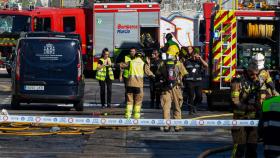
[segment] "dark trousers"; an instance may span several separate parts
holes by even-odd
[[[127,88],[128,82],[128,78],[123,77],[124,84],[125,88],[125,104],[127,101]]]
[[[187,99],[186,97],[184,101],[187,101],[190,108],[196,107],[196,106],[202,102],[202,91],[201,82],[199,81],[186,81],[185,84],[185,88],[184,90],[187,95]]]
[[[111,103],[112,87],[112,81],[108,78],[107,78],[103,81],[99,81],[100,89],[100,94],[101,102],[102,106],[105,106],[105,86],[107,86],[107,104],[109,107]]]
[[[150,81],[150,94],[151,104],[151,108],[159,108],[160,106],[160,97],[161,93],[157,88],[156,90],[155,83],[154,81]],[[154,101],[156,101],[156,104],[154,104]]]

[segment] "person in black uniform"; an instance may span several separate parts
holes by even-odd
[[[194,114],[197,112],[196,108],[199,103],[201,103],[202,99],[202,88],[201,84],[202,78],[204,74],[202,73],[204,73],[203,69],[208,67],[207,61],[206,63],[199,54],[200,53],[196,52],[192,46],[189,46],[187,49],[188,54],[187,52],[186,58],[184,62],[184,65],[189,73],[188,74],[185,79],[185,90],[183,90],[187,93],[189,112],[190,115]]]
[[[151,108],[155,108],[159,109],[160,107],[160,89],[159,85],[154,84],[157,83],[157,78],[152,78],[154,79],[150,79],[150,96],[151,102],[150,106]],[[161,62],[163,60],[161,60],[159,51],[157,49],[153,49],[151,61],[150,66],[151,71],[155,74],[158,70]]]

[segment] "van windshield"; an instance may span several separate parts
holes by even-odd
[[[28,16],[16,15],[0,15],[0,34],[5,33],[11,33],[22,32],[22,31],[26,32],[30,31],[30,19],[32,19]]]
[[[64,66],[62,65],[67,64],[74,62],[75,59],[76,61],[77,54],[77,50],[79,50],[79,44],[76,40],[60,39],[23,39],[25,40],[21,40],[19,48],[21,49],[21,54],[26,61],[31,64],[48,64]]]

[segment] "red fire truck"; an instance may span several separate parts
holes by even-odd
[[[117,57],[116,60],[123,57],[123,56],[131,46],[140,47],[141,35],[149,33],[154,41],[159,41],[160,33],[160,7],[158,3],[96,3],[93,7],[93,54],[97,56],[101,54],[102,49],[106,47]],[[95,70],[97,63],[96,57],[95,62],[93,69]]]
[[[17,40],[22,32],[39,31],[47,31],[64,32],[68,32],[77,33],[81,35],[83,54],[87,53],[86,52],[86,39],[85,18],[86,18],[84,9],[68,9],[46,8],[40,8],[32,10],[20,10],[12,9],[0,10],[0,42],[1,60],[1,64],[8,64],[11,56],[12,50],[16,47]],[[9,73],[9,65],[6,65],[7,69]]]
[[[8,73],[10,70],[8,65],[12,51],[15,47],[21,32],[40,31],[67,32],[80,34],[82,43],[82,48],[87,72],[96,69],[97,59],[100,55],[103,48],[107,47],[116,58],[122,51],[134,46],[139,47],[140,37],[143,33],[149,33],[156,41],[159,37],[160,7],[158,3],[95,3],[92,8],[45,8],[43,7],[30,10],[20,10],[12,8],[3,10],[0,10],[0,54],[1,52],[0,64],[6,64]]]
[[[210,74],[208,100],[209,107],[213,109],[217,109],[217,107],[227,107],[230,103],[230,83],[231,79],[241,73],[246,68],[251,57],[252,56],[257,53],[262,53],[265,57],[265,68],[272,72],[279,68],[279,61],[280,37],[279,24],[280,20],[279,18],[280,12],[273,10],[249,9],[241,9],[231,10],[215,9],[215,4],[211,3],[204,3],[204,16],[206,23],[206,51],[210,66]]]

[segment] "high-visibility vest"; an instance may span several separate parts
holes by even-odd
[[[129,69],[127,68],[125,68],[123,72],[123,76],[124,78],[128,78],[128,75],[129,71],[128,73]],[[125,63],[127,63],[131,61],[131,59],[130,55],[126,55],[125,58]]]
[[[275,157],[280,157],[280,139],[279,135],[280,131],[280,97],[273,97],[269,99],[268,99],[263,102],[262,113],[262,117],[261,121],[263,130],[263,136],[265,155],[267,155]]]
[[[143,78],[144,76],[144,62],[141,58],[137,57],[139,58],[136,58],[130,61],[130,65],[128,75],[129,79],[130,77]]]
[[[104,81],[106,78],[107,71],[106,73],[106,71],[107,69],[105,65],[103,68],[97,71],[96,75],[96,79],[102,81]],[[113,71],[111,67],[108,68],[109,73],[108,71],[109,77],[110,80],[114,80],[114,76]],[[104,63],[106,61],[102,58],[99,59]],[[111,61],[109,57],[108,59],[110,61]]]

